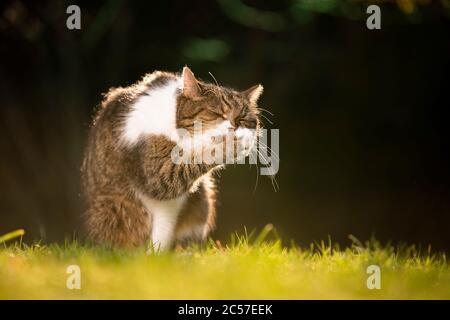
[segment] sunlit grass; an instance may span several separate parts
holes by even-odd
[[[355,238],[352,247],[342,248],[323,242],[304,249],[283,246],[269,226],[263,232],[232,236],[228,244],[224,245],[210,241],[204,248],[189,248],[166,254],[147,254],[144,248],[128,251],[107,249],[78,244],[75,240],[62,245],[25,245],[19,242],[7,245],[0,243],[0,299],[28,298],[33,299],[93,299],[104,298],[121,299],[316,299],[420,299],[450,299],[450,268],[444,254],[433,254],[428,251],[422,252],[413,246],[382,246],[374,240],[362,244]],[[373,263],[381,267],[381,290],[369,290],[366,285],[367,277],[366,268]],[[81,290],[66,289],[67,267],[73,263],[81,267]]]

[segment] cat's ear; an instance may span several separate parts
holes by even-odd
[[[185,66],[182,73],[183,85],[182,93],[185,97],[192,98],[196,98],[201,96],[201,91],[198,82],[193,73],[187,66]]]
[[[240,93],[249,99],[248,100],[254,103],[256,103],[259,98],[263,92],[263,87],[261,84],[257,84],[246,90]]]

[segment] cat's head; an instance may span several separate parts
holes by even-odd
[[[188,67],[184,67],[182,75],[182,90],[177,102],[177,127],[192,131],[195,124],[201,123],[203,130],[217,134],[225,134],[231,131],[235,136],[237,143],[247,144],[247,149],[249,142],[252,148],[254,142],[257,138],[260,127],[259,113],[257,105],[258,100],[263,91],[263,87],[259,84],[243,91],[238,91],[218,85],[197,80],[192,72]]]

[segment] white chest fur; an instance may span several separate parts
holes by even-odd
[[[139,197],[147,211],[152,222],[152,226],[151,239],[154,250],[166,250],[170,248],[174,239],[174,232],[180,212],[186,200],[186,196],[181,196],[174,199],[163,201],[152,199],[144,195],[140,194]]]

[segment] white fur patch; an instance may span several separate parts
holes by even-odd
[[[142,135],[152,134],[159,135],[164,135],[172,140],[176,140],[177,135],[176,130],[176,91],[182,87],[182,81],[180,79],[168,82],[165,86],[150,89],[136,101],[126,119],[123,131],[122,139],[131,145],[137,142]]]
[[[174,199],[163,201],[152,199],[144,195],[138,194],[152,221],[151,241],[154,249],[158,251],[163,251],[169,249],[174,241],[174,232],[179,214],[183,206],[186,199],[185,195]]]

